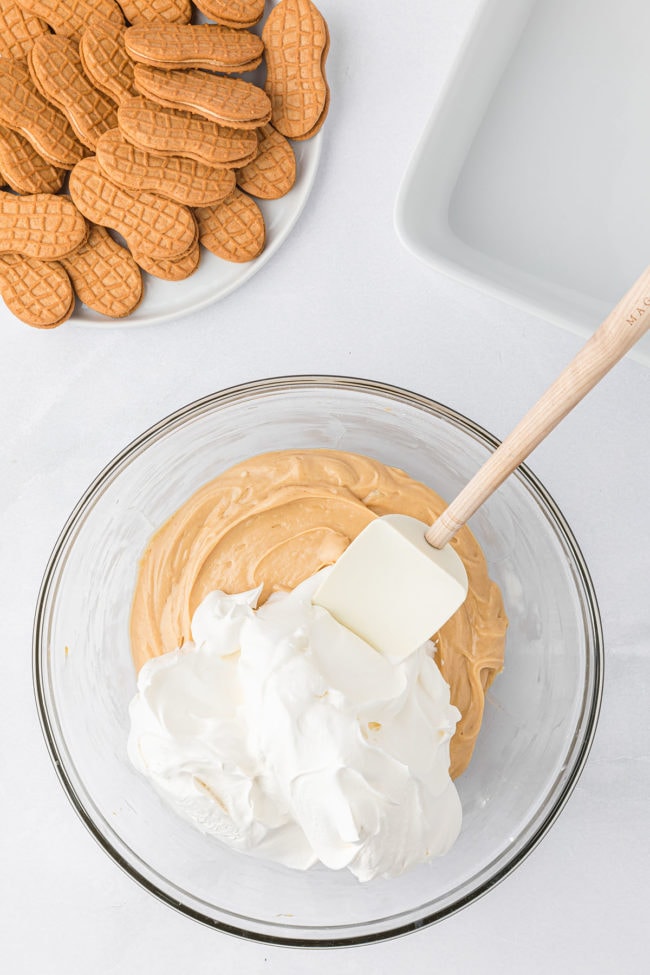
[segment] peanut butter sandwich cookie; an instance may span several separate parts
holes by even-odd
[[[251,83],[238,79],[209,74],[196,68],[185,71],[164,70],[137,63],[134,70],[136,88],[147,98],[163,106],[188,111],[224,126],[240,129],[254,129],[264,124],[271,119],[271,104],[266,92]]]
[[[117,128],[106,133],[99,139],[97,147],[97,160],[102,171],[117,185],[137,191],[151,191],[176,202],[190,207],[208,205],[225,199],[235,188],[235,173],[230,169],[209,167],[192,159],[178,156],[166,156],[137,148],[126,141]]]
[[[124,45],[124,31],[96,20],[84,31],[79,42],[79,54],[84,72],[97,89],[119,105],[124,99],[137,95],[133,77],[133,64],[126,52]]]
[[[141,302],[143,295],[143,282],[141,272],[132,255],[115,241],[104,227],[92,225],[89,232],[88,240],[71,255],[60,260],[71,280],[76,294],[84,304],[103,315],[114,318],[121,318],[130,314]]]
[[[270,13],[263,30],[267,71],[266,90],[272,102],[272,121],[275,128],[285,136],[297,140],[309,139],[321,129],[328,111],[330,94],[325,75],[325,63],[329,47],[329,34],[325,20],[311,0],[281,0]]]
[[[198,239],[195,244],[187,254],[178,259],[154,261],[143,255],[138,255],[137,259],[141,268],[153,276],[168,281],[179,281],[187,279],[197,270],[200,262],[200,247]]]
[[[1,59],[0,64],[0,123],[24,136],[42,157],[52,165],[64,168],[70,168],[83,158],[87,150],[76,137],[66,117],[40,94],[35,86],[25,61]]]
[[[75,307],[75,297],[71,282],[65,270],[60,263],[54,262],[49,263],[15,254],[0,255],[0,292],[8,309],[23,322],[35,328],[46,329],[54,328],[60,325],[70,317]]]
[[[189,209],[153,193],[133,191],[117,186],[102,172],[95,157],[90,157],[77,164],[70,175],[69,192],[75,204],[89,221],[115,230],[123,236],[137,262],[139,253],[155,261],[179,258],[193,247],[197,238],[197,228],[195,219]]]
[[[83,71],[77,39],[47,35],[36,40],[29,56],[29,66],[33,78],[47,98],[64,113],[77,137],[87,147],[94,150],[100,136],[106,131],[117,126],[117,112],[114,102],[95,87]]]
[[[0,254],[13,253],[42,260],[57,260],[69,254],[87,240],[88,228],[83,217],[74,204],[64,197],[47,194],[19,196],[0,190]]]
[[[115,24],[124,26],[124,17],[115,0],[20,0],[21,8],[46,22],[59,36],[80,36],[85,28],[90,24],[93,17],[97,15]]]
[[[168,23],[189,24],[192,14],[192,5],[190,0],[119,0],[120,6],[128,21],[135,26],[144,23]]]
[[[270,123],[258,129],[258,154],[255,159],[236,172],[237,185],[251,195],[263,199],[276,199],[285,195],[293,187],[296,177],[296,164],[294,151],[287,139],[275,130]]]
[[[151,66],[169,70],[175,68],[202,68],[227,73],[242,72],[254,69],[261,63],[264,47],[260,36],[245,30],[239,31],[213,24],[183,25],[168,24],[129,27],[125,34],[126,51],[134,61]]]
[[[56,193],[62,186],[66,171],[61,168],[53,166],[41,157],[27,140],[17,132],[0,125],[0,166],[6,184],[19,194]]]
[[[222,203],[209,207],[195,209],[195,214],[199,227],[199,238],[202,245],[219,257],[232,262],[241,263],[252,260],[262,252],[265,244],[265,226],[262,214],[256,203],[244,193],[237,189]]]
[[[250,28],[260,20],[264,12],[265,0],[195,0],[197,8],[210,19],[221,25],[236,28]]]
[[[257,155],[258,147],[257,137],[253,130],[229,129],[189,112],[163,107],[140,97],[125,100],[118,109],[118,126],[127,141],[139,148],[167,155],[183,156],[213,167],[233,168],[244,165]]]
[[[48,32],[48,25],[42,20],[23,9],[21,5],[13,0],[0,0],[0,58],[9,58],[20,59],[26,57],[36,37]]]
[[[261,35],[250,30],[264,16],[265,0],[76,0],[0,0],[0,187],[0,262],[0,288],[8,307],[24,321],[41,328],[53,328],[71,316],[76,298],[99,314],[118,319],[129,315],[143,299],[143,271],[166,281],[183,281],[197,270],[204,247],[219,258],[236,264],[254,260],[267,243],[264,216],[254,198],[271,202],[289,193],[296,181],[296,157],[290,141],[309,138],[320,129],[328,112],[329,94],[324,68],[330,42],[326,23],[311,0],[283,0],[273,5]],[[266,82],[263,88],[236,76],[266,63]],[[196,8],[213,22],[192,24]],[[69,197],[61,193],[69,172]],[[118,244],[109,229],[124,239]]]

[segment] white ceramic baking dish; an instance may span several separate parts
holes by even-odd
[[[396,230],[407,247],[430,265],[580,335],[589,336],[650,260],[650,61],[644,56],[643,39],[650,36],[650,2],[641,0],[484,0],[445,88],[416,149],[399,192],[395,212]],[[650,333],[630,355],[650,367]]]

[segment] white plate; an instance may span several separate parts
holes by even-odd
[[[397,197],[395,220],[398,234],[409,249],[432,266],[583,336],[589,336],[650,260],[650,126],[650,61],[640,54],[641,39],[650,35],[650,2],[637,0],[484,0],[443,94],[421,138]],[[629,355],[650,366],[650,334]]]
[[[126,319],[113,320],[100,315],[78,302],[71,321],[87,326],[105,328],[109,325],[137,326],[161,323],[201,309],[223,298],[247,282],[274,254],[292,230],[310,194],[316,175],[321,154],[322,132],[309,141],[291,143],[296,156],[297,176],[295,185],[285,197],[272,201],[256,200],[263,213],[267,233],[265,249],[260,256],[251,262],[236,264],[222,260],[202,247],[200,267],[190,278],[180,282],[163,281],[143,272],[145,295],[142,304]],[[244,78],[260,86],[264,86],[265,70],[263,65],[255,71],[245,74]],[[267,5],[264,17],[253,30],[259,34],[275,2]],[[206,22],[207,18],[195,9],[194,21]]]
[[[310,194],[316,175],[321,154],[323,132],[309,140],[291,143],[296,156],[297,176],[295,185],[287,195],[279,200],[265,201],[256,200],[262,211],[266,226],[266,246],[261,255],[254,260],[243,264],[236,264],[220,259],[202,247],[200,267],[192,276],[181,282],[163,281],[143,272],[145,287],[144,299],[138,308],[125,319],[111,319],[99,314],[78,301],[69,323],[90,327],[131,327],[161,323],[199,310],[223,298],[244,284],[269,261],[292,230]],[[244,78],[263,87],[266,72],[262,66],[253,72],[245,74]],[[255,28],[255,32],[260,33],[270,10],[276,3],[268,4],[265,16]],[[6,308],[0,303],[0,321],[3,316],[12,317]],[[204,22],[208,19],[195,10],[195,21]]]

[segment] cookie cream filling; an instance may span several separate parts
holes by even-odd
[[[414,865],[447,852],[461,830],[461,806],[449,771],[451,738],[461,714],[450,702],[450,690],[434,660],[434,647],[429,641],[407,659],[395,665],[310,601],[327,568],[306,579],[290,592],[276,592],[255,610],[262,587],[232,596],[216,590],[205,597],[192,616],[191,639],[180,648],[148,660],[139,671],[137,694],[130,707],[131,729],[127,750],[133,763],[181,815],[234,849],[304,870],[319,862],[333,869],[347,868],[360,880],[396,876]]]

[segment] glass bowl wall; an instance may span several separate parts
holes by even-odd
[[[445,917],[490,890],[528,854],[556,818],[577,780],[595,731],[602,685],[602,644],[597,606],[588,572],[568,526],[547,492],[525,467],[512,476],[472,519],[471,526],[487,558],[491,575],[500,584],[509,620],[505,668],[488,693],[484,723],[471,765],[458,782],[464,815],[461,836],[450,854],[393,880],[359,884],[349,873],[317,868],[301,873],[232,852],[176,817],[127,760],[128,704],[136,688],[128,637],[128,618],[139,558],[151,534],[201,485],[248,456],[275,449],[324,447],[360,452],[402,468],[450,500],[494,448],[497,441],[483,429],[447,407],[407,391],[369,381],[329,377],[292,377],[258,382],[217,393],[184,408],[147,431],[110,463],[88,490],[63,529],[47,568],[37,606],[34,637],[34,679],[40,718],[57,773],[77,812],[114,861],[161,900],[199,921],[244,937],[275,943],[322,946],[361,943],[402,934]]]

